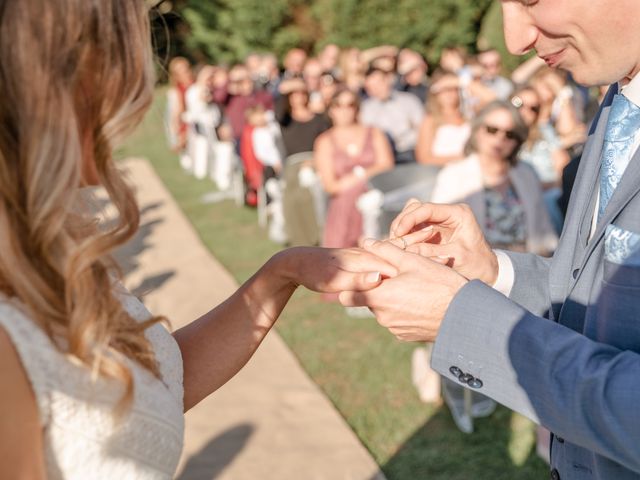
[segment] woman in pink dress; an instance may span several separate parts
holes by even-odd
[[[314,160],[316,169],[324,189],[330,198],[324,230],[323,247],[341,247],[356,246],[362,233],[362,217],[356,206],[357,198],[367,190],[367,179],[393,167],[393,157],[388,140],[380,130],[361,125],[357,122],[358,114],[358,97],[349,89],[340,89],[334,96],[330,104],[328,112],[333,123],[333,127],[318,137],[314,147]]]

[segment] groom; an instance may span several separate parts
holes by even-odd
[[[578,82],[588,85],[612,84],[592,127],[576,181],[561,242],[552,261],[532,255],[491,251],[468,207],[409,203],[391,227],[392,242],[371,242],[365,247],[394,264],[400,273],[370,292],[342,292],[341,301],[346,305],[368,305],[374,312],[379,322],[399,338],[408,341],[436,341],[432,357],[433,368],[450,379],[478,391],[535,420],[551,430],[551,478],[556,479],[640,479],[640,154],[637,149],[640,143],[640,0],[502,0],[507,45],[512,53],[523,54],[533,49],[548,65],[568,70]],[[410,246],[404,235],[433,224],[433,242]]]

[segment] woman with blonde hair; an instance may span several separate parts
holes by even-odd
[[[464,148],[470,133],[470,126],[462,114],[461,105],[460,84],[457,74],[441,71],[433,75],[427,103],[427,112],[421,125],[416,146],[416,158],[419,163],[441,166],[464,158]]]
[[[161,325],[162,317],[154,317],[120,285],[108,254],[131,238],[139,226],[139,212],[131,190],[123,180],[112,158],[113,146],[137,125],[150,105],[154,84],[148,10],[143,0],[0,0],[0,89],[6,97],[0,104],[0,395],[0,452],[3,478],[166,479],[173,477],[183,442],[183,413],[230,379],[251,357],[298,285],[324,292],[375,287],[383,276],[396,273],[384,262],[360,250],[291,249],[277,254],[224,303],[172,335]],[[83,201],[83,186],[102,184],[118,214],[115,226],[100,225]]]
[[[174,57],[169,64],[169,82],[170,86],[167,92],[167,99],[166,128],[169,144],[172,150],[180,156],[180,164],[186,170],[192,169],[192,160],[187,150],[188,146],[188,125],[184,117],[187,110],[187,92],[194,83],[194,75],[189,61],[183,57]]]

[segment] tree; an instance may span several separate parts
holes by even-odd
[[[310,51],[327,42],[333,42],[343,46],[366,48],[382,44],[388,44],[416,49],[433,61],[437,60],[443,47],[451,45],[463,45],[473,51],[482,19],[492,0],[239,0],[183,0],[184,4],[179,10],[190,30],[186,38],[187,46],[215,62],[231,62],[240,60],[253,51],[271,51],[281,55],[291,47],[300,46]]]

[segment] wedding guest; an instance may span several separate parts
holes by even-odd
[[[287,52],[284,59],[284,71],[282,76],[283,80],[294,78],[301,78],[303,73],[304,67],[308,57],[306,52],[299,48],[294,48]]]
[[[313,195],[306,186],[300,184],[300,170],[311,165],[311,154],[316,138],[330,127],[328,119],[323,115],[315,114],[309,107],[309,95],[305,83],[302,79],[294,78],[282,82],[280,86],[280,96],[276,100],[276,118],[281,127],[282,135],[286,158],[296,154],[309,153],[309,161],[290,165],[285,158],[283,173],[286,185],[283,195],[283,205],[287,237],[291,245],[317,245],[320,241],[319,219],[317,215]]]
[[[360,121],[365,125],[376,127],[385,132],[391,140],[396,164],[415,163],[415,148],[418,135],[418,131],[423,119],[424,109],[419,100],[413,95],[408,93],[395,91],[392,88],[394,72],[371,66],[366,74],[365,87],[369,98],[363,101],[360,114]]]
[[[470,126],[462,114],[461,107],[460,86],[458,76],[447,71],[434,74],[427,104],[427,113],[421,125],[416,146],[416,155],[418,163],[441,166],[464,158],[464,148],[470,135]]]
[[[396,270],[365,251],[295,248],[276,254],[226,301],[187,326],[170,335],[162,317],[153,315],[121,285],[109,254],[136,234],[140,215],[133,195],[112,157],[115,141],[136,127],[151,104],[155,80],[147,2],[127,0],[78,1],[45,0],[1,3],[0,30],[5,40],[0,45],[0,90],[13,100],[4,103],[0,124],[0,213],[2,249],[0,255],[0,406],[4,413],[0,421],[0,453],[3,479],[173,479],[183,447],[184,413],[234,376],[256,351],[298,285],[323,292],[373,287],[380,284],[381,274],[393,276]],[[98,225],[98,215],[89,208],[83,186],[99,184],[104,187],[117,214],[115,225]]]
[[[573,103],[573,92],[566,79],[566,74],[552,70],[545,66],[538,70],[531,80],[531,85],[539,95],[541,106],[538,123],[543,124],[548,123],[554,128],[561,140],[563,148],[568,149],[574,145],[584,142],[586,135],[586,127],[579,121],[577,113]]]
[[[477,56],[478,63],[483,68],[483,72],[481,80],[484,85],[493,91],[497,99],[502,100],[508,100],[514,89],[513,83],[507,78],[501,75],[502,71],[502,58],[500,54],[497,50],[492,48],[481,52]]]
[[[334,97],[329,108],[329,114],[334,126],[317,138],[314,148],[314,164],[329,200],[322,245],[326,247],[356,247],[362,233],[362,217],[356,206],[357,198],[367,190],[367,182],[369,178],[393,167],[393,156],[387,138],[380,130],[370,127],[366,127],[358,123],[358,114],[359,102],[356,94],[343,87]]]
[[[365,69],[361,57],[361,51],[356,48],[348,48],[343,50],[340,54],[338,79],[350,89],[358,94],[362,98],[364,83],[364,73]]]
[[[322,79],[323,73],[322,66],[319,60],[315,58],[309,58],[304,66],[303,75],[303,79],[305,82],[309,96],[309,107],[315,114],[325,114],[326,106],[321,91]]]
[[[339,62],[341,51],[340,47],[337,44],[329,43],[323,47],[321,51],[318,56],[323,71],[337,77],[339,66]]]
[[[423,56],[417,52],[409,49],[402,49],[398,56],[398,60],[397,71],[399,75],[399,80],[396,86],[397,90],[415,95],[424,106],[427,102],[427,98],[429,89],[427,74],[428,66]]]
[[[186,108],[186,93],[188,89],[192,84],[194,80],[192,70],[188,60],[182,57],[176,57],[169,63],[169,79],[170,87],[167,92],[167,117],[166,124],[169,143],[173,151],[180,155],[180,163],[183,168],[189,170],[192,166],[192,161],[187,152],[187,142],[188,128],[183,118]]]
[[[187,91],[185,96],[186,104],[185,120],[189,127],[189,148],[192,165],[191,173],[198,179],[202,179],[209,174],[212,163],[213,146],[217,140],[216,129],[221,125],[222,115],[219,107],[213,100],[213,79],[216,68],[205,64],[199,71],[196,77],[196,81]]]
[[[225,112],[225,116],[232,129],[234,138],[238,144],[246,122],[246,111],[251,107],[257,105],[261,105],[267,110],[273,110],[274,106],[272,96],[267,92],[263,90],[256,90],[255,85],[249,74],[248,69],[242,65],[237,65],[229,71],[229,90],[230,96],[227,101]]]
[[[536,90],[531,87],[523,87],[515,92],[511,102],[519,111],[529,130],[529,134],[520,151],[519,156],[520,160],[531,165],[537,173],[545,193],[545,202],[557,233],[561,232],[563,221],[563,216],[558,204],[561,193],[560,189],[563,172],[570,160],[569,154],[561,145],[561,141],[554,128],[549,122],[540,122],[541,99]]]

